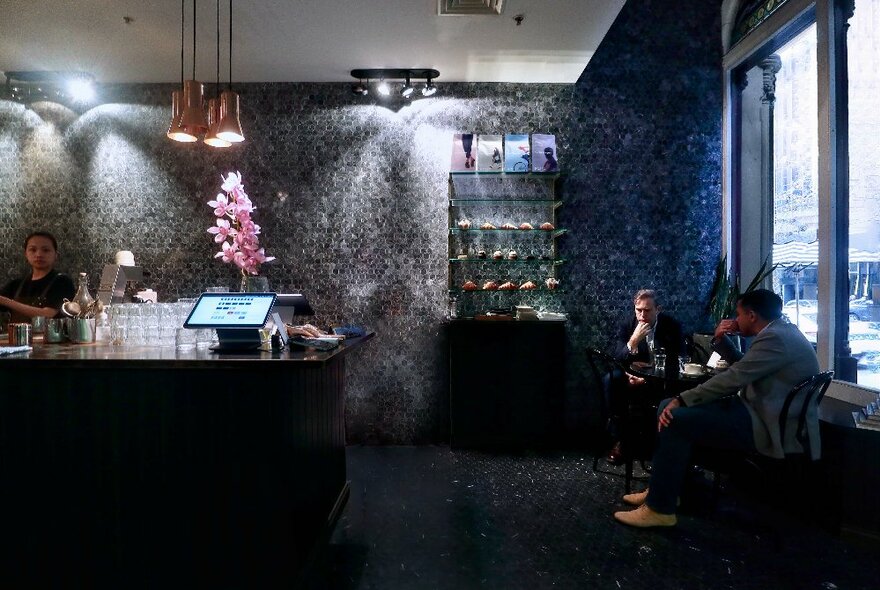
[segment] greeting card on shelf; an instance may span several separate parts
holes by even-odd
[[[478,172],[501,172],[503,168],[503,137],[500,135],[478,135],[477,168]]]
[[[531,156],[529,146],[529,136],[526,134],[507,134],[504,141],[505,145],[504,154],[505,158],[504,172],[520,172],[524,173],[530,171],[530,162]]]
[[[550,173],[559,171],[559,166],[556,148],[555,135],[543,134],[532,134],[532,146],[533,150],[532,167],[532,171]]]
[[[454,134],[453,139],[450,170],[453,172],[472,172],[476,170],[477,137],[473,134]]]

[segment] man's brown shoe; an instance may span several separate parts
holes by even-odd
[[[623,511],[614,513],[614,518],[619,521],[627,525],[640,528],[661,527],[668,527],[676,525],[677,519],[675,514],[661,514],[654,511],[644,504],[637,509],[630,511]]]
[[[622,498],[622,501],[627,504],[633,506],[640,506],[644,504],[646,500],[648,493],[647,488],[645,491],[639,492],[624,495]]]

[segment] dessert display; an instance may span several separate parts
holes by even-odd
[[[531,230],[535,228],[530,224],[528,223],[521,223],[519,227],[520,230]]]
[[[502,284],[497,288],[500,290],[516,290],[517,288],[517,284],[509,281]]]
[[[492,230],[497,229],[493,224],[486,222],[487,223],[483,223],[480,227],[480,229],[487,230]]]
[[[470,228],[471,224],[470,220],[465,219],[458,221],[458,227],[461,229],[466,230]]]
[[[493,252],[492,257],[494,260],[501,260],[504,258],[504,254],[499,250],[497,250]]]
[[[496,290],[499,288],[498,284],[494,281],[488,281],[481,287],[485,290]]]
[[[520,285],[519,289],[522,290],[533,290],[537,288],[537,284],[536,284],[532,281],[526,281],[526,282],[521,285]]]
[[[510,250],[507,255],[508,260],[516,260],[518,259],[518,255],[516,251],[512,250]]]
[[[467,281],[463,284],[462,289],[468,291],[474,291],[478,289],[477,285],[472,281],[468,280],[470,281]]]
[[[487,258],[487,254],[485,250],[479,250],[477,253],[477,258],[480,259],[485,259]]]
[[[559,283],[559,281],[555,278],[551,277],[547,279],[546,278],[545,284],[547,288],[551,290],[556,289]]]
[[[510,223],[506,223],[502,224],[501,229],[508,230],[517,229],[517,228],[514,224]]]
[[[540,224],[540,229],[543,230],[551,230],[555,229],[554,225],[548,222],[547,222]]]

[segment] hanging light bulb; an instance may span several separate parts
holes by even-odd
[[[223,148],[231,146],[231,142],[223,139],[217,136],[220,118],[220,103],[219,99],[208,99],[207,106],[208,130],[203,140],[205,144],[215,147]]]
[[[167,137],[175,141],[188,143],[197,141],[197,137],[186,130],[181,123],[184,105],[183,90],[172,91],[172,120],[166,133]],[[181,0],[181,86],[183,86],[184,72],[184,42],[185,0]]]
[[[197,0],[193,0],[193,66],[192,79],[185,81],[183,87],[183,99],[184,103],[181,124],[187,132],[193,135],[199,135],[207,130],[208,126],[204,108],[204,85],[196,80],[196,37],[197,23],[196,19],[197,9]]]
[[[183,105],[183,90],[177,90],[172,93],[172,120],[166,135],[171,139],[175,141],[188,143],[197,141],[197,137],[186,130],[181,124]]]
[[[382,79],[377,87],[377,90],[381,95],[386,96],[390,95],[390,87],[388,83],[383,79]]]
[[[220,120],[216,135],[220,139],[234,143],[242,142],[245,138],[241,127],[239,114],[240,110],[240,104],[239,95],[231,90],[232,78],[232,38],[233,34],[232,21],[232,0],[229,0],[229,85],[227,90],[221,93],[220,98]]]
[[[220,118],[220,99],[215,94],[215,98],[207,100],[207,111],[208,129],[203,139],[204,143],[213,147],[223,148],[232,146],[230,142],[216,136],[219,128]],[[220,19],[219,0],[216,0],[216,37],[217,41],[216,48],[216,80],[215,93],[219,92],[219,59],[220,37],[219,23]]]

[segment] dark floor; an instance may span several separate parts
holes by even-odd
[[[592,472],[592,458],[583,454],[544,456],[510,456],[451,450],[447,447],[370,447],[349,447],[348,468],[352,495],[313,578],[313,587],[329,590],[377,589],[464,590],[471,588],[526,589],[560,588],[635,589],[842,589],[877,588],[877,566],[880,561],[880,549],[852,545],[822,530],[779,517],[770,528],[758,525],[760,508],[729,486],[716,509],[712,509],[708,486],[691,485],[676,528],[660,530],[636,530],[617,524],[611,513],[621,508],[622,477]]]

